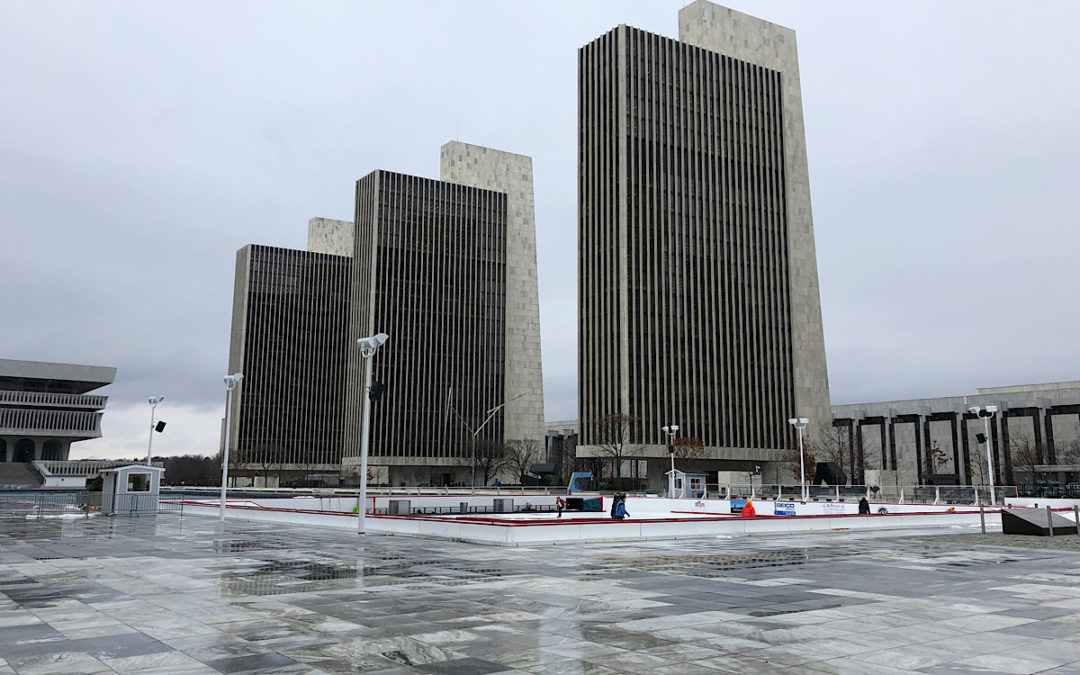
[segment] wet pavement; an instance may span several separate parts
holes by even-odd
[[[178,515],[34,520],[0,507],[0,673],[357,672],[424,673],[776,673],[962,673],[1080,673],[1080,554],[1065,550],[1020,549],[986,545],[974,535],[947,538],[865,532],[511,548],[388,536],[359,537],[346,532]]]

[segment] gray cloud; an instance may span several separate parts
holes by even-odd
[[[5,3],[0,10],[0,223],[3,227],[0,356],[116,365],[120,374],[110,391],[119,413],[154,392],[201,411],[220,405],[226,361],[235,250],[249,242],[303,248],[308,217],[351,218],[352,181],[378,167],[435,177],[440,144],[453,137],[534,156],[547,412],[549,420],[576,417],[576,48],[621,22],[673,36],[680,2],[639,2],[152,3]],[[1079,55],[1068,31],[1080,18],[1080,6],[1069,2],[852,2],[731,2],[732,6],[798,30],[825,327],[833,398],[837,402],[962,393],[976,386],[1078,378],[1077,316],[1069,292],[1077,282],[1073,253],[1080,243],[1071,197],[1078,172],[1080,94],[1072,84]],[[209,422],[201,443],[215,449],[219,430]]]

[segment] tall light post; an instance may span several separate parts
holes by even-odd
[[[529,392],[524,392],[513,398],[486,411],[487,416],[481,424],[474,430],[452,404],[452,387],[448,392],[448,409],[454,413],[471,434],[471,485],[475,490],[476,484],[476,446],[478,434],[494,416],[498,411],[510,403],[519,399]]]
[[[153,434],[155,430],[155,424],[156,406],[166,398],[162,395],[149,397],[148,401],[151,407],[151,420],[148,443],[147,466],[151,466],[152,464],[151,454],[152,446]]]
[[[233,393],[236,387],[243,379],[243,374],[235,373],[223,377],[227,392],[226,399],[226,423],[225,438],[222,459],[222,481],[220,493],[219,521],[224,522],[225,516],[229,460],[229,447],[231,440],[231,427],[233,404]]]
[[[669,425],[661,428],[664,433],[668,436],[668,448],[671,465],[671,471],[669,475],[669,498],[674,498],[675,488],[675,474],[674,451],[674,440],[679,429],[679,425]]]
[[[992,417],[998,411],[998,407],[994,405],[989,405],[984,408],[977,406],[973,406],[969,408],[969,412],[984,420],[985,435],[987,446],[988,474],[988,479],[990,487],[991,505],[996,504],[996,498],[992,451],[992,442],[989,424]]]
[[[789,418],[788,422],[798,430],[800,461],[800,477],[802,497],[802,501],[808,501],[808,496],[805,475],[805,465],[803,441],[803,431],[809,423],[809,418]]]
[[[368,464],[370,411],[371,403],[370,396],[372,377],[372,358],[378,348],[388,340],[389,336],[384,333],[379,333],[373,336],[357,339],[357,345],[365,363],[365,385],[364,390],[361,435],[361,464],[357,510],[358,515],[357,534],[365,534],[366,520],[366,488]]]

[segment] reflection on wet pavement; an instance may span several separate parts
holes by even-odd
[[[947,539],[856,533],[507,548],[399,537],[345,535],[336,531],[173,515],[62,521],[28,520],[0,512],[0,672],[284,672],[607,673],[776,672],[779,668],[808,673],[867,672],[1078,671],[1080,661],[1080,555],[952,543]]]

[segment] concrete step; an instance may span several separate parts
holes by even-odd
[[[30,463],[16,463],[0,462],[0,489],[34,489],[39,487],[43,484],[43,480]]]

